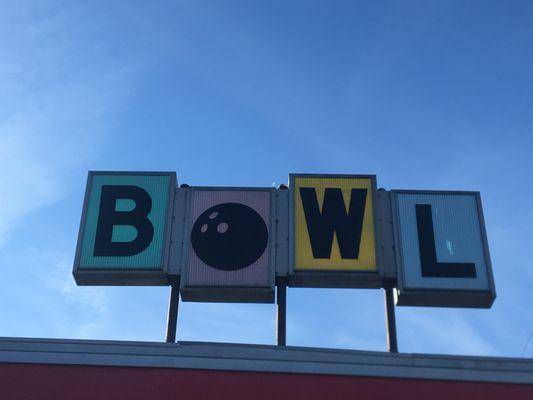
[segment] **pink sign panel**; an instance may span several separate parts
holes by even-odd
[[[271,257],[270,221],[271,217],[271,195],[268,189],[247,190],[231,189],[201,189],[197,188],[192,190],[189,230],[188,254],[186,266],[185,287],[270,287],[273,276],[270,271]]]

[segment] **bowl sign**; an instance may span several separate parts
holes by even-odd
[[[89,172],[73,274],[79,285],[166,285],[179,280],[181,298],[186,301],[243,302],[273,302],[276,278],[285,285],[296,287],[381,288],[395,283],[397,304],[409,306],[490,307],[496,296],[479,192],[405,190],[377,191],[375,175],[333,175],[289,174],[289,188],[177,187],[175,172]]]
[[[202,188],[196,187],[188,189],[190,192],[188,209],[189,219],[185,237],[186,248],[182,272],[182,296],[183,300],[208,301],[234,301],[273,302],[274,270],[272,251],[271,226],[273,189],[255,189],[245,190],[221,188]]]

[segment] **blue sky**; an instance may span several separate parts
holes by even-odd
[[[351,2],[286,1],[70,2],[6,2],[0,15],[0,186],[0,336],[11,336],[144,340],[163,341],[169,292],[165,287],[76,287],[71,274],[87,170],[176,170],[179,182],[195,185],[264,186],[286,182],[289,172],[343,173],[376,173],[379,188],[481,190],[498,296],[492,310],[397,308],[400,351],[533,357],[533,342],[523,348],[533,327],[531,246],[533,213],[530,205],[533,138],[533,3],[529,1],[409,1]],[[386,348],[383,297],[381,290],[288,289],[288,344],[378,350]],[[275,343],[275,305],[180,304],[178,339]]]

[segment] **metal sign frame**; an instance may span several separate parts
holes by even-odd
[[[168,285],[168,272],[171,229],[173,215],[174,201],[174,194],[177,183],[176,172],[154,172],[112,171],[89,171],[87,179],[86,187],[76,250],[73,271],[73,275],[78,285],[104,285],[108,286],[131,285]],[[158,269],[152,268],[135,267],[127,268],[91,267],[84,267],[80,266],[82,246],[85,235],[87,212],[90,197],[93,187],[93,178],[100,175],[107,176],[169,176],[169,188],[162,250],[161,251],[161,264]]]
[[[181,266],[180,293],[183,301],[214,302],[263,303],[274,303],[274,292],[276,272],[276,255],[277,229],[276,225],[277,213],[276,189],[265,187],[227,187],[205,186],[191,186],[184,189],[187,193],[182,252],[180,262]],[[191,221],[193,197],[194,191],[236,191],[265,192],[269,193],[270,212],[269,231],[267,247],[269,251],[268,273],[270,285],[262,287],[258,286],[249,287],[243,286],[187,286],[188,272],[188,265],[190,254],[190,250],[189,243],[191,239]]]
[[[395,253],[397,268],[396,303],[400,306],[449,307],[486,308],[490,308],[496,297],[496,293],[485,225],[480,194],[478,191],[450,191],[428,190],[391,190],[392,212],[394,231]],[[480,230],[480,238],[482,243],[483,255],[486,268],[488,290],[459,289],[405,288],[405,281],[401,236],[398,203],[398,194],[456,195],[469,196],[474,196],[478,213],[477,214]]]
[[[321,174],[289,173],[289,274],[288,278],[289,286],[298,287],[333,288],[381,288],[384,275],[381,263],[381,254],[378,247],[378,233],[380,230],[377,223],[378,218],[377,207],[377,190],[376,175],[368,174]],[[294,188],[295,184],[295,178],[319,178],[342,179],[369,179],[371,183],[371,191],[374,234],[374,242],[376,262],[376,271],[355,271],[325,270],[315,269],[317,270],[300,271],[295,269],[295,192]]]
[[[78,285],[167,285],[171,286],[167,341],[175,342],[179,296],[185,301],[211,302],[274,303],[277,287],[278,324],[277,329],[278,345],[286,345],[286,287],[341,288],[385,288],[386,313],[389,351],[397,352],[397,346],[393,294],[395,288],[397,305],[416,306],[490,308],[496,297],[494,280],[480,195],[477,191],[391,190],[377,189],[376,175],[366,174],[315,174],[289,173],[289,187],[281,184],[279,188],[267,187],[254,187],[178,186],[175,172],[144,172],[90,171],[88,175],[74,263],[73,274]],[[474,197],[488,289],[484,287],[485,280],[475,289],[431,288],[411,286],[406,288],[406,281],[399,212],[398,196],[405,194],[432,195],[465,195]],[[340,179],[368,179],[371,192],[375,264],[376,270],[333,269],[296,269],[296,178]],[[157,268],[136,266],[131,263],[126,267],[80,266],[83,250],[88,214],[93,218],[91,199],[95,176],[169,176],[168,193],[165,218],[160,213],[154,220],[164,224],[160,258],[160,264]],[[191,235],[194,224],[193,217],[193,200],[195,191],[228,192],[267,192],[269,205],[263,209],[261,217],[269,210],[267,250],[269,257],[266,274],[260,279],[248,282],[248,287],[238,280],[197,280],[197,285],[188,285],[189,265],[191,254]],[[150,189],[152,193],[165,193],[158,190]],[[215,201],[212,206],[223,203]]]

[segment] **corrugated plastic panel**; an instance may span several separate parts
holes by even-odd
[[[96,269],[158,269],[162,268],[163,247],[165,246],[165,231],[167,227],[167,222],[169,206],[169,186],[171,182],[171,175],[123,175],[119,173],[115,175],[96,174],[92,176],[90,191],[85,216],[85,224],[82,238],[80,264],[79,269],[87,268]],[[132,256],[94,256],[94,251],[102,188],[105,185],[131,185],[140,187],[148,193],[152,202],[151,210],[148,217],[154,228],[152,241],[144,251]],[[130,241],[136,237],[137,233],[134,227],[126,225],[118,225],[113,227],[113,241]],[[127,211],[136,206],[132,200],[117,200],[116,211]]]
[[[203,190],[193,189],[188,230],[189,234],[188,253],[185,278],[185,287],[270,287],[273,283],[271,252],[271,194],[269,190],[229,190],[223,189]],[[222,243],[224,247],[215,251]],[[232,264],[231,260],[235,260],[237,264]]]
[[[471,194],[457,194],[397,193],[397,205],[399,224],[398,230],[401,242],[401,251],[403,270],[404,288],[485,290],[489,290],[489,283],[479,213],[475,195]],[[446,268],[446,263],[475,263],[476,277],[422,277],[421,260],[417,224],[416,205],[430,205],[433,225],[435,246],[437,261],[442,264],[442,268]]]

